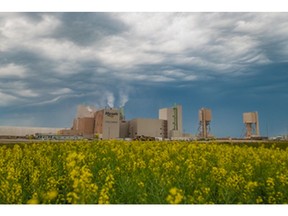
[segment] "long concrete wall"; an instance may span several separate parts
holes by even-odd
[[[33,135],[36,133],[50,133],[55,134],[60,130],[61,130],[65,128],[54,128],[36,127],[22,127],[4,126],[0,126],[0,136],[18,136]]]

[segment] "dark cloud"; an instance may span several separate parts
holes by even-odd
[[[118,106],[126,104],[126,113],[128,118],[143,117],[157,117],[158,109],[178,103],[183,105],[185,132],[196,133],[198,125],[197,112],[202,106],[211,107],[213,115],[213,133],[218,136],[239,136],[242,126],[242,112],[259,110],[260,121],[265,125],[275,125],[273,133],[282,130],[288,120],[286,115],[288,94],[286,86],[288,81],[287,73],[288,51],[287,41],[288,25],[287,13],[0,13],[0,91],[1,125],[14,124],[32,126],[42,126],[69,127],[76,110],[77,104],[89,104],[100,106],[111,104]]]
[[[70,13],[54,14],[61,19],[62,25],[54,33],[55,38],[62,38],[70,40],[73,42],[82,46],[87,46],[94,43],[101,41],[102,38],[107,37],[111,35],[116,35],[128,29],[128,28],[124,23],[113,17],[113,14],[100,12],[98,13],[83,13],[79,12],[75,13]]]

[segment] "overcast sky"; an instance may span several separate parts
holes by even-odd
[[[174,103],[181,104],[183,108],[183,119],[185,132],[196,134],[198,127],[198,110],[202,107],[210,108],[212,112],[211,133],[219,137],[230,136],[240,137],[244,135],[244,127],[242,117],[242,112],[258,111],[260,120],[260,132],[263,136],[270,135],[286,134],[288,129],[288,13],[78,13],[0,13],[0,125],[21,126],[70,127],[78,104],[93,105],[97,107],[112,106],[118,107],[124,105],[127,120],[138,117],[158,118],[158,109],[165,107],[172,107]]]

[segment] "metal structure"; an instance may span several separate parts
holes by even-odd
[[[209,137],[210,135],[210,123],[212,119],[212,117],[211,110],[206,108],[201,108],[199,111],[199,127],[198,129],[199,133],[198,137],[200,138],[204,138],[204,139]]]
[[[247,113],[243,113],[243,122],[245,125],[245,138],[247,138],[249,139],[253,137],[260,137],[259,127],[258,112],[245,112]]]

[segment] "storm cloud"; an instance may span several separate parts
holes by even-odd
[[[197,133],[197,110],[203,106],[209,106],[215,114],[214,133],[220,136],[230,135],[237,136],[241,134],[241,112],[259,110],[260,120],[266,125],[281,125],[273,132],[284,132],[288,124],[287,110],[288,106],[287,74],[288,56],[288,13],[79,13],[66,13],[0,13],[0,110],[0,125],[15,125],[69,127],[78,103],[91,104],[99,107],[108,106],[126,106],[127,116],[132,118],[139,117],[157,117],[158,109],[167,106],[171,106],[174,102],[182,104],[184,109],[184,126],[187,132]],[[280,105],[279,109],[284,117],[279,124],[276,119],[281,115],[273,114],[275,106],[270,104]],[[232,131],[228,124],[234,124]]]

